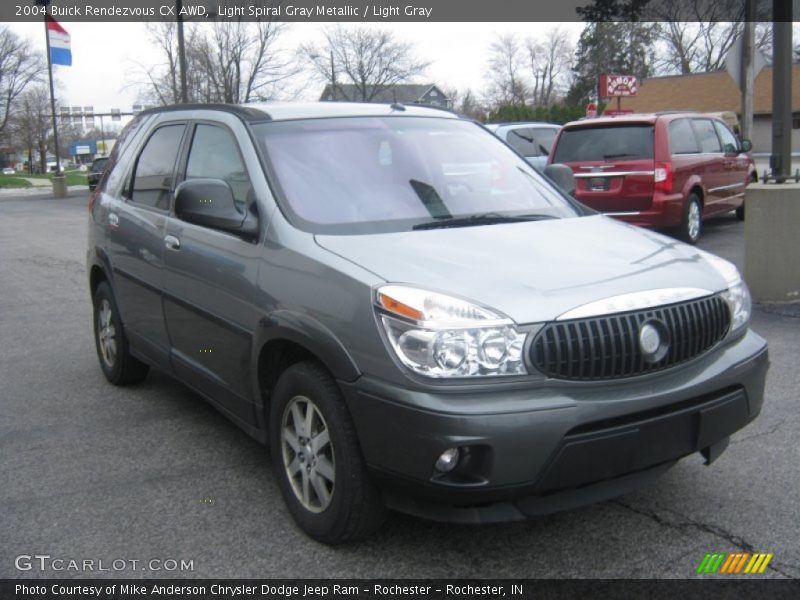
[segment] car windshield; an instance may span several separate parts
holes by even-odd
[[[598,161],[652,159],[654,155],[653,125],[646,124],[619,125],[590,127],[583,126],[562,130],[552,162],[559,163],[586,161]]]
[[[106,158],[102,158],[94,160],[91,166],[91,171],[96,172],[102,172],[104,169],[108,159]]]
[[[299,228],[316,233],[368,233],[407,230],[439,220],[458,220],[464,226],[495,224],[507,217],[573,217],[579,214],[566,198],[523,160],[494,136],[472,122],[447,118],[402,117],[358,117],[302,120],[256,124],[254,131],[266,154],[283,209]],[[491,219],[463,219],[492,213]]]

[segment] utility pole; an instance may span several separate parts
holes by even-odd
[[[772,107],[773,114],[772,127],[772,153],[770,159],[771,173],[776,182],[783,183],[791,173],[792,98],[791,94],[792,66],[792,2],[784,0],[773,0],[773,35],[774,39]]]
[[[742,51],[742,72],[741,77],[742,85],[741,90],[742,94],[741,99],[742,114],[741,135],[743,139],[752,139],[754,104],[754,81],[755,77],[754,68],[755,36],[755,6],[756,0],[745,0],[744,25]]]
[[[175,0],[176,11],[178,46],[180,77],[180,91],[181,103],[185,104],[188,103],[187,80],[187,73],[184,36],[184,22],[182,14],[182,0]]]

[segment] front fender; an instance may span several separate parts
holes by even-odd
[[[259,361],[263,348],[271,342],[278,341],[291,342],[301,347],[319,359],[337,380],[352,382],[361,376],[360,371],[349,353],[333,332],[313,316],[288,310],[279,310],[263,317],[259,322],[253,340],[253,351],[251,355],[251,371],[253,379],[253,397],[260,406],[263,402],[263,398],[259,391]]]

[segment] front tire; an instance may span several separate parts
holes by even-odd
[[[691,193],[687,200],[682,220],[678,230],[678,237],[682,240],[692,245],[696,244],[700,237],[702,230],[702,205],[700,199],[696,193]]]
[[[141,382],[147,375],[149,367],[132,356],[129,351],[129,345],[114,297],[109,284],[104,280],[98,286],[94,296],[94,335],[97,353],[101,368],[107,380],[111,383],[118,386],[132,385]]]
[[[353,423],[337,385],[329,373],[318,362],[307,361],[293,364],[280,376],[271,398],[270,417],[271,452],[277,479],[284,499],[295,521],[306,534],[320,542],[333,545],[365,538],[379,528],[385,518],[385,509],[379,493],[368,477],[358,443]]]

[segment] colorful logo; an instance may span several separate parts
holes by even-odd
[[[764,573],[770,561],[773,557],[774,553],[707,553],[695,571],[699,574],[759,574]]]

